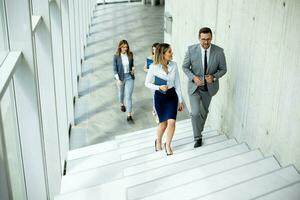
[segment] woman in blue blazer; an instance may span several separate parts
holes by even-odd
[[[116,53],[113,58],[113,68],[114,76],[116,80],[118,88],[118,94],[120,106],[121,111],[124,112],[128,111],[127,120],[129,122],[133,122],[132,113],[132,96],[134,85],[134,72],[135,70],[134,65],[133,54],[130,50],[128,42],[125,40],[121,40],[119,43]],[[124,101],[125,99],[126,105],[125,107]]]

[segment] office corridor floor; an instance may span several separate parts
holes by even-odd
[[[152,110],[152,100],[150,90],[144,86],[144,82],[146,74],[143,70],[144,63],[146,58],[151,52],[151,45],[155,42],[163,42],[163,19],[164,7],[160,6],[156,6],[144,5],[140,3],[118,3],[120,4],[98,5],[95,10],[90,29],[90,33],[87,39],[87,45],[85,49],[85,59],[82,64],[82,75],[79,80],[78,91],[79,89],[79,96],[76,100],[75,109],[75,126],[72,128],[70,142],[70,149],[73,149],[109,140],[116,135],[156,126],[155,119],[151,112]],[[134,54],[134,64],[136,68],[136,77],[134,85],[133,100],[133,112],[134,124],[127,123],[126,118],[127,114],[120,111],[117,95],[117,87],[113,78],[112,65],[112,58],[116,50],[118,43],[121,39],[125,39],[129,42],[130,48]],[[178,113],[178,120],[189,118],[187,112]]]

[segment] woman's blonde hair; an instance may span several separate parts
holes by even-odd
[[[128,46],[127,53],[128,57],[131,58],[133,57],[133,55],[131,51],[130,50],[128,42],[125,40],[121,40],[118,45],[118,47],[116,53],[116,54],[120,56],[121,54],[121,48],[123,45],[127,45]]]
[[[164,57],[164,55],[168,50],[170,47],[170,45],[166,43],[160,43],[156,48],[154,58],[154,64],[161,64],[163,68],[163,69],[167,74],[168,72],[167,67],[163,64],[165,64]]]

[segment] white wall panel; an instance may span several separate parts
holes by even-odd
[[[165,41],[172,45],[174,52],[174,58],[181,67],[188,44],[198,43],[198,32],[201,27],[206,26],[212,27],[214,43],[224,48],[229,72],[220,80],[220,89],[217,95],[213,97],[208,120],[209,125],[237,138],[241,141],[246,141],[254,148],[259,147],[267,154],[274,154],[283,165],[294,164],[300,169],[300,138],[299,134],[300,124],[300,100],[299,91],[300,64],[299,60],[300,48],[300,39],[297,35],[300,31],[300,1],[296,0],[278,1],[269,0],[263,1],[246,1],[232,0],[218,1],[190,0],[189,2],[177,0],[166,0],[165,11],[171,13],[173,19],[172,34],[165,33]],[[187,93],[187,78],[180,69],[184,99],[190,107]]]

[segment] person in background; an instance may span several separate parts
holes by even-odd
[[[127,121],[129,122],[133,122],[132,113],[132,97],[134,85],[134,70],[135,72],[133,54],[130,50],[128,42],[125,40],[121,40],[118,45],[117,50],[114,56],[113,57],[113,69],[114,75],[118,89],[118,94],[120,106],[120,110],[123,112],[127,112]],[[126,105],[125,107],[124,101],[125,99]]]
[[[173,153],[171,146],[172,139],[175,131],[175,127],[177,114],[177,110],[179,111],[183,111],[183,106],[180,83],[178,68],[176,62],[172,61],[171,62],[173,53],[170,45],[166,43],[162,43],[157,46],[155,53],[154,59],[154,63],[150,67],[145,80],[145,86],[155,91],[154,96],[154,102],[155,107],[159,120],[159,122],[157,130],[157,134],[155,142],[155,151],[162,150],[162,138],[165,131],[167,129],[166,141],[164,144],[165,150],[167,155],[172,155]]]
[[[150,65],[153,63],[155,51],[157,46],[160,44],[158,43],[154,43],[152,46],[152,55],[147,57],[145,62],[144,71],[147,72],[148,72]]]
[[[191,109],[192,124],[195,143],[194,148],[200,147],[202,144],[202,133],[209,110],[208,110],[212,97],[218,92],[219,86],[219,80],[227,71],[226,61],[223,49],[217,45],[211,44],[212,38],[212,33],[211,29],[207,27],[204,27],[199,30],[199,35],[198,35],[200,43],[189,46],[183,62],[182,68],[184,72],[188,78],[188,92],[190,101]]]
[[[144,71],[147,73],[151,64],[153,63],[155,51],[157,46],[160,44],[158,43],[154,43],[152,46],[152,55],[147,57],[145,62]],[[152,94],[153,103],[152,114],[155,118],[156,119],[156,123],[159,123],[159,120],[156,113],[154,103],[154,92],[156,91],[151,90]]]

